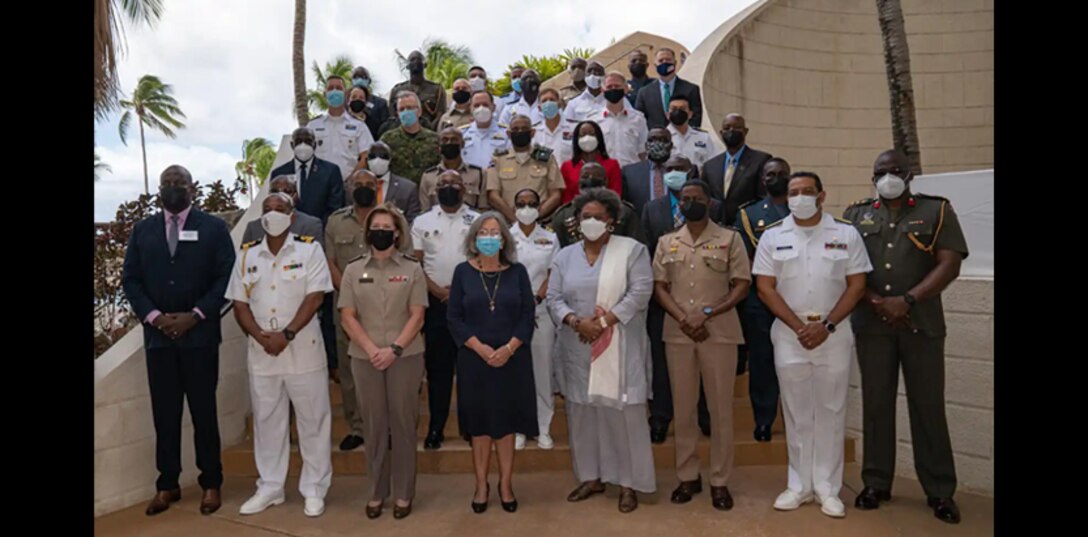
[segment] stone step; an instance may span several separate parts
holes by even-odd
[[[421,441],[417,444],[418,472],[431,474],[464,473],[473,473],[471,446],[459,438],[448,439],[440,450],[423,450]],[[531,440],[523,451],[516,452],[515,467],[517,472],[535,472],[571,469],[570,445],[565,441],[556,441],[554,449],[542,450]],[[788,462],[787,448],[784,435],[776,435],[771,442],[762,443],[738,437],[735,443],[735,466],[764,465],[782,465]],[[251,441],[224,451],[223,458],[224,475],[236,477],[258,477]],[[364,475],[366,471],[366,456],[363,448],[349,453],[334,449],[332,455],[333,475]],[[656,469],[670,469],[675,467],[674,440],[670,437],[662,444],[652,446]],[[290,476],[299,476],[302,461],[297,447],[292,447],[289,469]],[[699,453],[704,468],[709,462],[710,439],[701,437],[698,444]],[[854,462],[855,443],[853,438],[847,437],[845,447],[845,463]],[[492,457],[492,470],[497,470],[497,459]]]

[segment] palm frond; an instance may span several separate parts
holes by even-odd
[[[125,111],[120,119],[118,129],[120,139],[123,144],[127,146],[127,131],[131,123],[132,117],[132,111]]]

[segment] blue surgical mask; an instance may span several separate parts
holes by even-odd
[[[548,119],[554,118],[559,112],[559,107],[558,102],[551,101],[541,103],[541,110],[545,118]]]
[[[345,101],[345,93],[341,90],[331,90],[326,93],[326,97],[329,107],[334,108],[339,107],[343,105]]]
[[[688,179],[688,173],[680,170],[673,170],[665,173],[663,177],[665,186],[673,191],[679,191],[683,185]]]
[[[369,88],[370,82],[369,78],[356,77],[358,78],[353,78],[352,82],[355,87]]]
[[[398,116],[400,121],[402,125],[406,127],[410,127],[416,123],[418,119],[417,112],[413,109],[407,109],[399,112]]]
[[[511,85],[515,93],[522,93],[521,80],[520,78],[513,80]]]
[[[476,246],[480,253],[488,257],[496,255],[502,249],[502,240],[500,237],[482,236],[476,238]]]

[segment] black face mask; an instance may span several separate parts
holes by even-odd
[[[720,133],[726,145],[730,147],[739,147],[745,142],[745,134],[741,131],[735,130],[731,130]]]
[[[471,97],[471,93],[467,91],[462,90],[458,90],[453,92],[453,99],[456,103],[461,104],[468,102]]]
[[[510,139],[513,146],[518,147],[524,147],[530,144],[532,140],[532,136],[530,132],[522,131],[524,132],[517,132],[510,135]]]
[[[789,175],[778,175],[770,180],[764,182],[768,193],[773,197],[780,197],[785,195],[788,191]]]
[[[189,207],[190,201],[188,197],[189,193],[187,188],[183,186],[165,186],[160,188],[160,199],[163,206],[167,211],[175,214],[179,213]]]
[[[407,65],[409,73],[415,75],[423,73],[424,69],[423,63],[411,62]]]
[[[367,231],[367,242],[376,249],[380,251],[386,250],[392,246],[395,243],[394,230],[384,230],[372,229]]]
[[[368,187],[361,187],[354,188],[353,195],[353,199],[358,207],[369,207],[373,206],[376,200],[376,191]]]
[[[443,157],[448,160],[452,160],[456,158],[461,155],[462,150],[460,144],[454,143],[450,143],[446,144],[442,144],[440,147],[440,151]]]
[[[669,117],[670,122],[676,126],[680,126],[686,123],[689,118],[688,113],[682,110],[677,109],[670,112]]]
[[[455,207],[461,203],[460,191],[450,186],[437,188],[437,195],[439,203],[443,206],[451,208]]]
[[[583,190],[595,188],[602,188],[606,187],[606,183],[604,180],[592,179],[582,179],[579,183],[580,190]]]
[[[361,113],[365,108],[366,103],[361,100],[352,100],[349,105],[350,110],[355,113]]]
[[[680,210],[686,221],[702,221],[706,216],[709,205],[699,202],[693,201],[686,204],[681,204]]]
[[[634,78],[642,78],[646,76],[647,68],[647,64],[639,63],[629,63],[628,67],[630,72]]]
[[[622,89],[611,89],[603,92],[605,97],[609,102],[614,104],[619,102],[624,99],[625,95],[625,91]]]
[[[528,82],[523,80],[522,87],[523,91],[523,95],[527,95],[536,96],[540,88],[540,82],[535,80]]]

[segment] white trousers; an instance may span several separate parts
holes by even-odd
[[[553,379],[553,362],[552,353],[555,346],[556,334],[555,327],[547,309],[546,303],[542,303],[536,306],[535,319],[536,325],[531,344],[531,349],[537,400],[538,425],[540,434],[550,434],[550,427],[554,414],[554,406],[555,394]]]
[[[775,365],[781,393],[789,460],[788,488],[803,496],[815,493],[819,499],[837,497],[841,488],[844,462],[845,420],[851,353],[855,340],[849,321],[845,322],[820,346],[810,351],[801,346],[795,333],[779,320],[772,325],[771,336],[775,351]]]
[[[290,427],[290,406],[294,407],[303,466],[300,477],[299,490],[304,497],[323,499],[330,485],[332,476],[331,453],[331,419],[328,374],[325,368],[314,372],[295,375],[251,376],[250,380],[254,431],[254,450],[257,469],[260,477],[257,481],[258,493],[265,495],[275,495],[283,491],[288,472],[290,453],[289,431]]]

